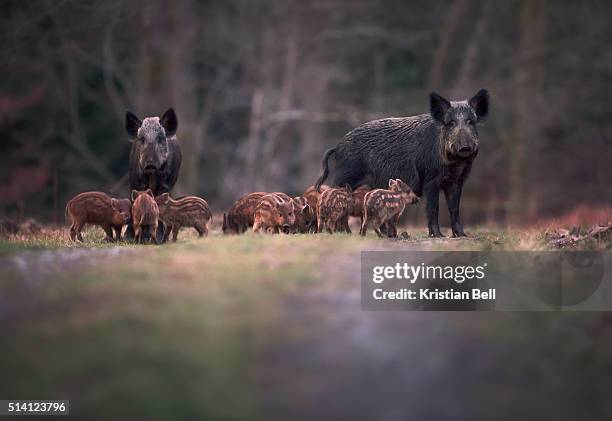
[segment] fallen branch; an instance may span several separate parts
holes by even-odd
[[[603,225],[605,226],[597,225],[593,225],[585,234],[581,234],[579,229],[575,228],[570,231],[566,230],[561,230],[558,237],[552,239],[549,243],[551,245],[559,248],[571,246],[583,241],[591,239],[602,240],[606,238],[612,234],[612,225]]]

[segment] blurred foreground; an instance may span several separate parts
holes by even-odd
[[[604,374],[612,363],[612,319],[605,313],[477,313],[361,312],[360,291],[360,250],[453,249],[529,249],[541,247],[542,232],[477,231],[470,240],[429,240],[418,230],[413,241],[379,241],[354,235],[220,236],[218,232],[202,241],[183,231],[177,243],[159,247],[101,244],[101,230],[86,232],[89,247],[67,247],[55,239],[29,243],[16,239],[0,242],[0,263],[5,271],[0,283],[1,372],[0,395],[16,399],[36,398],[71,399],[71,415],[100,418],[181,419],[352,419],[405,420],[408,413],[416,419],[611,419],[612,411],[608,401],[612,383]],[[584,247],[610,248],[607,242]]]

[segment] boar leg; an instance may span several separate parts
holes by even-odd
[[[161,238],[158,237],[157,232],[158,234],[159,223],[154,223],[156,224],[153,224],[149,227],[150,231],[150,235],[149,240],[151,244],[155,243],[156,244],[160,244],[163,240],[163,232]]]
[[[363,218],[362,220],[360,232],[360,235],[364,236],[366,235],[368,222],[366,218]]]
[[[380,225],[376,224],[374,229],[379,238],[383,238],[384,236],[380,229],[382,225]]]
[[[141,226],[133,226],[134,232],[134,241],[137,243],[142,243],[142,230]]]
[[[122,226],[115,226],[113,227],[115,234],[115,239],[116,241],[120,241],[121,239]]]
[[[438,221],[439,207],[439,185],[433,181],[425,185],[425,190],[424,194],[427,202],[426,207],[428,223],[429,237],[443,237],[442,233],[441,233]]]
[[[348,215],[343,221],[343,227],[344,231],[348,234],[352,234],[352,230],[351,232],[349,225],[349,220]]]
[[[77,238],[77,225],[73,223],[70,228],[70,236],[71,240],[76,242]]]
[[[199,223],[195,225],[195,229],[198,231],[199,237],[206,236],[208,235],[208,229],[206,225],[204,224],[199,224]]]
[[[172,225],[168,224],[166,224],[163,238],[162,242],[164,243],[168,241],[172,229]]]
[[[127,226],[125,232],[125,239],[129,241],[135,239],[135,230],[133,224],[132,219],[130,219],[127,224]]]
[[[160,220],[157,226],[154,231],[153,229],[152,235],[154,235],[157,244],[160,244],[164,242],[164,238],[165,232],[166,227],[164,222]]]
[[[460,221],[459,208],[462,191],[462,186],[457,183],[453,183],[445,188],[444,191],[449,211],[451,221],[451,225],[453,237],[462,237],[466,236]]]
[[[177,241],[178,231],[179,233],[180,225],[178,224],[176,224],[172,226],[172,237],[173,235],[172,241],[175,242]]]
[[[110,225],[106,225],[102,227],[106,234],[106,236],[105,241],[110,242],[114,242],[112,227]]]

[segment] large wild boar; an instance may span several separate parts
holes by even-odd
[[[398,118],[387,118],[368,122],[349,132],[337,146],[325,152],[322,163],[323,172],[315,186],[320,186],[329,176],[328,160],[333,154],[336,163],[334,185],[341,186],[348,184],[354,187],[365,183],[373,188],[385,188],[389,179],[403,179],[418,196],[425,195],[429,234],[432,238],[442,236],[438,221],[440,189],[445,193],[450,215],[453,236],[466,236],[461,223],[459,208],[463,185],[469,174],[474,160],[479,150],[479,137],[476,125],[486,118],[489,108],[489,93],[483,89],[467,101],[450,101],[433,92],[430,96],[430,114]]]
[[[130,112],[126,112],[126,129],[129,139],[132,145],[129,157],[129,190],[143,191],[149,189],[157,196],[171,191],[178,177],[182,159],[181,148],[176,136],[178,121],[174,111],[171,107],[160,117],[148,117],[141,121],[137,116]],[[161,242],[164,231],[163,224],[159,224],[157,234],[157,240]],[[133,229],[130,223],[126,232],[126,236],[133,237]]]

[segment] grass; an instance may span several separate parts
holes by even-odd
[[[0,240],[0,264],[5,269],[0,284],[0,374],[0,396],[19,399],[34,398],[71,399],[71,411],[84,417],[158,419],[270,419],[270,411],[309,411],[317,394],[351,397],[350,389],[363,383],[351,378],[366,368],[384,367],[393,352],[416,354],[411,358],[432,358],[439,364],[467,347],[480,346],[487,350],[481,363],[495,371],[522,349],[533,348],[532,353],[546,353],[549,365],[578,372],[580,367],[594,373],[601,367],[609,367],[610,359],[591,345],[609,349],[608,328],[599,317],[565,316],[562,323],[549,316],[507,315],[440,315],[438,319],[422,314],[408,314],[395,331],[396,318],[361,313],[358,296],[359,251],[366,249],[439,249],[546,250],[545,232],[475,229],[468,240],[428,240],[425,230],[410,230],[409,241],[380,240],[372,233],[365,238],[354,235],[222,236],[217,228],[208,238],[199,239],[189,230],[181,231],[179,242],[157,246],[105,243],[100,229],[86,230],[84,244],[70,242],[65,229],[45,229],[40,235]],[[521,367],[532,367],[533,361],[526,357],[514,361]],[[499,398],[497,389],[483,391],[492,402]],[[405,379],[398,379],[398,390],[406,390]],[[357,402],[345,406],[368,412]],[[339,386],[326,393],[325,382]],[[593,338],[586,341],[582,332],[587,330]],[[545,383],[542,394],[553,387]],[[554,344],[562,344],[556,356]],[[412,341],[406,349],[403,341]]]

